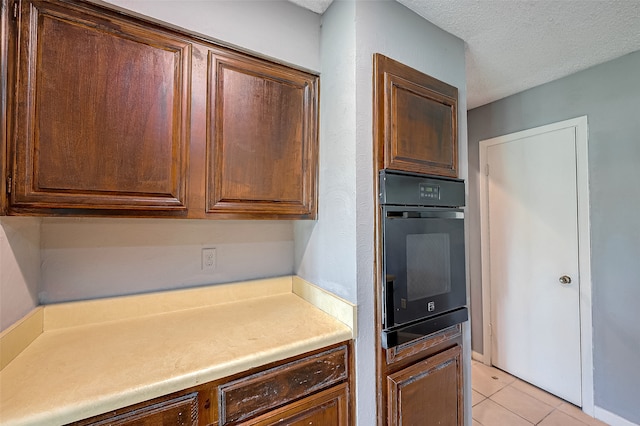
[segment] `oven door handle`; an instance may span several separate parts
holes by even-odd
[[[391,219],[419,219],[423,218],[450,219],[464,219],[464,212],[459,210],[448,210],[444,211],[440,210],[435,211],[433,210],[394,210],[388,209],[386,208],[384,213],[386,218]]]

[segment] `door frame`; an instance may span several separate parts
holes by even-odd
[[[582,409],[585,413],[594,416],[593,365],[591,279],[591,256],[589,204],[588,145],[588,130],[587,115],[480,141],[479,164],[479,184],[481,247],[481,264],[482,274],[481,278],[483,325],[483,362],[488,365],[492,365],[491,324],[491,288],[489,260],[490,249],[489,244],[488,181],[486,170],[488,147],[566,128],[574,128],[576,137],[576,154],[578,245],[580,316],[581,375]]]

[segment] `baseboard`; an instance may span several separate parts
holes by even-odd
[[[597,406],[594,406],[594,417],[599,420],[603,421],[611,426],[639,426],[639,425]]]
[[[472,351],[471,355],[473,360],[486,364],[484,355],[479,353],[475,351]]]

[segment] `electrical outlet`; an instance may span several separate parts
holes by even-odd
[[[216,248],[203,248],[201,254],[201,267],[202,271],[206,271],[210,272],[215,270],[216,264]]]

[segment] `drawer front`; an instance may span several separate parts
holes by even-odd
[[[333,388],[325,390],[321,392],[275,410],[271,412],[250,420],[242,424],[242,426],[274,426],[278,425],[297,426],[307,426],[311,425],[326,426],[345,426],[349,424],[348,403],[348,387],[345,382]]]
[[[311,356],[280,366],[219,386],[220,403],[220,425],[232,424],[258,415],[346,380],[348,376],[347,371],[348,355],[347,346],[342,346],[325,352]]]
[[[190,394],[166,400],[128,412],[93,422],[80,422],[80,424],[85,424],[93,426],[141,426],[164,425],[187,426],[194,426],[198,424],[198,394],[195,392]]]

